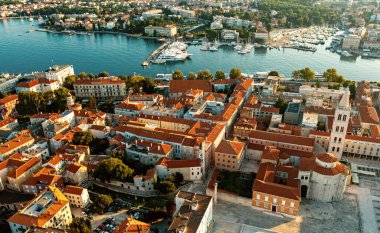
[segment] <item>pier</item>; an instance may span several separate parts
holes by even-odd
[[[151,53],[146,59],[146,60],[142,62],[142,65],[147,65],[153,60],[165,49],[173,42],[170,41],[168,42],[167,42],[162,45]]]

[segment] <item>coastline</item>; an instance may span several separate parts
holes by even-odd
[[[98,34],[104,34],[123,35],[129,37],[136,38],[149,39],[153,40],[157,40],[158,38],[159,37],[154,37],[144,36],[141,34],[133,34],[122,32],[104,31],[92,31],[94,30],[88,31],[77,31],[73,30],[65,31],[57,31],[41,28],[37,28],[39,29],[35,29],[35,31],[40,32],[44,32],[56,34],[64,34],[64,35],[70,32],[77,35],[85,35],[89,33]]]

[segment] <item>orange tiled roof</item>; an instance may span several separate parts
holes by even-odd
[[[157,165],[166,166],[164,167],[171,168],[183,168],[196,167],[200,167],[201,165],[201,160],[199,159],[180,160],[171,160],[167,158],[162,158],[158,161]]]
[[[363,106],[359,107],[359,113],[361,121],[365,123],[375,124],[379,124],[379,118],[375,108],[373,107],[372,107]]]
[[[2,127],[6,126],[11,123],[16,121],[17,119],[10,117],[8,118],[7,118],[4,120],[0,121],[0,128],[4,128]]]
[[[27,171],[29,170],[36,165],[42,161],[39,158],[35,157],[33,157],[22,165],[9,173],[8,174],[7,176],[12,178],[16,179],[22,175]]]
[[[75,194],[76,195],[81,195],[84,189],[84,188],[76,186],[68,185],[66,186],[65,187],[63,193]]]
[[[78,163],[74,163],[70,164],[67,168],[66,166],[66,171],[70,172],[75,174],[76,173],[79,171],[82,166]]]
[[[172,80],[170,81],[169,92],[172,93],[183,93],[191,89],[197,89],[202,90],[205,92],[212,92],[212,85],[210,81],[206,80]]]
[[[27,143],[32,143],[34,142],[34,138],[28,135],[21,135],[11,140],[0,145],[0,154],[4,155],[26,144]]]
[[[10,95],[5,97],[1,99],[0,100],[0,105],[5,105],[5,104],[10,102],[13,101],[18,100],[18,95],[14,94],[12,95]]]
[[[215,151],[217,153],[231,154],[236,155],[240,155],[242,152],[245,146],[245,143],[236,141],[222,140],[218,146]]]

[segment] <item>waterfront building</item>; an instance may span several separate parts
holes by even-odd
[[[170,37],[174,37],[177,33],[177,27],[174,25],[166,25],[165,27],[155,26],[150,25],[146,27],[145,28],[145,34],[148,36],[157,36]]]
[[[215,151],[215,164],[216,168],[224,170],[233,171],[237,171],[239,170],[241,165],[241,161],[243,160],[245,152],[245,143],[237,141],[222,140],[220,144],[218,146]]]
[[[33,92],[44,93],[50,91],[54,91],[60,88],[60,84],[61,85],[58,80],[52,79],[43,78],[39,78],[28,82],[23,83],[19,83],[16,88],[16,92],[18,93],[23,92]]]
[[[342,41],[342,49],[354,50],[358,50],[360,46],[361,41],[361,37],[357,35],[351,35],[344,37]]]
[[[253,187],[252,206],[255,207],[282,214],[297,216],[299,211],[299,207],[301,199],[300,182],[298,178],[298,169],[292,166],[288,166],[270,163],[261,163]]]
[[[256,31],[254,34],[255,41],[266,42],[269,40],[269,32],[265,30],[261,29],[261,30]]]
[[[32,227],[48,228],[50,227],[64,230],[72,221],[72,215],[68,200],[62,193],[58,188],[50,186],[47,190],[41,193],[23,208],[7,220],[11,229],[12,233],[21,233],[26,231]]]
[[[74,207],[83,208],[87,207],[90,202],[90,197],[87,189],[82,187],[76,186],[67,185],[63,190],[63,193],[69,201],[70,205],[70,206]]]
[[[346,187],[350,182],[351,178],[351,173],[349,167],[339,162],[336,156],[330,153],[322,153],[316,156],[318,157],[308,158],[301,158],[299,168],[298,178],[301,182],[301,196],[309,199],[326,202],[333,201],[338,201],[343,199],[343,195]]]
[[[49,68],[49,69],[45,71],[46,78],[50,80],[56,80],[61,84],[59,85],[63,85],[64,82],[67,77],[75,74],[74,71],[73,65],[56,65]]]
[[[225,41],[235,41],[237,40],[239,36],[239,32],[238,32],[235,30],[231,30],[223,29],[221,33],[221,38]]]
[[[89,79],[79,79],[75,81],[73,85],[76,97],[81,99],[93,97],[99,100],[106,100],[111,98],[121,100],[123,100],[126,95],[126,85],[124,81],[116,77],[103,77],[105,78]]]
[[[10,95],[0,99],[0,115],[2,119],[5,119],[11,116],[17,116],[16,105],[18,101],[18,95],[13,94],[15,95]]]
[[[11,74],[5,73],[7,74],[0,74],[0,92],[5,93],[10,93],[14,91],[17,85],[17,84],[22,77],[21,74],[15,75],[17,74]]]
[[[175,198],[176,210],[174,214],[173,220],[169,227],[168,232],[169,233],[188,232],[205,233],[209,232],[212,226],[213,214],[213,199],[211,196],[203,195],[195,193],[181,191],[177,193]]]

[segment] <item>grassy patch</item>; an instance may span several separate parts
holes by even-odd
[[[251,173],[230,172],[228,171],[218,171],[218,175],[217,180],[218,184],[218,188],[234,193],[238,194],[240,196],[251,198],[252,196],[252,189],[254,180],[257,174]]]

